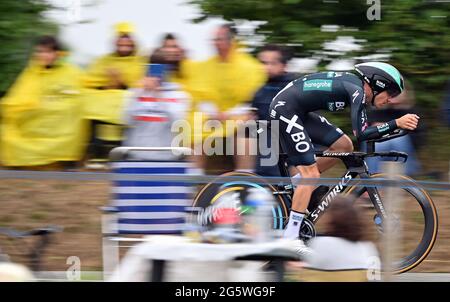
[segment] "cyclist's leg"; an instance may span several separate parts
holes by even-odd
[[[304,127],[302,119],[306,118],[306,115],[298,110],[298,108],[292,108],[289,103],[277,106],[278,102],[274,101],[271,105],[271,118],[279,120],[279,134],[283,149],[287,153],[288,159],[288,164],[295,166],[303,178],[319,178],[320,174],[315,160],[314,149],[310,138]],[[304,217],[312,192],[316,186],[313,185],[297,186],[294,192],[292,203],[292,207],[288,223],[285,230],[284,237],[294,239],[298,238],[300,227]]]
[[[314,112],[309,112],[304,122],[305,128],[314,144],[318,144],[327,147],[327,151],[332,152],[353,152],[353,144],[350,138],[342,132],[343,131],[332,124],[324,117]],[[339,159],[322,157],[317,159],[317,164],[320,172],[322,173],[332,167],[339,162]]]

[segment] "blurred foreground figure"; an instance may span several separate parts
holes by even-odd
[[[125,121],[128,126],[124,146],[133,147],[171,147],[172,141],[175,135],[171,130],[173,122],[186,118],[187,112],[190,106],[190,98],[188,94],[182,91],[180,85],[169,80],[168,75],[165,71],[168,67],[168,65],[161,50],[157,50],[151,57],[151,62],[147,76],[143,80],[143,87],[132,90],[133,94],[125,110]],[[172,152],[158,151],[153,152],[140,152],[132,153],[133,158],[149,160],[174,160],[178,158]]]
[[[39,39],[35,48],[33,58],[2,100],[1,160],[3,165],[18,167],[42,166],[60,162],[75,162],[81,160],[85,149],[87,137],[87,126],[83,118],[81,92],[81,83],[82,71],[75,66],[65,61],[61,54],[61,50],[58,42],[54,37],[44,36]]]
[[[90,153],[97,158],[105,158],[112,147],[119,146],[122,140],[123,128],[121,125],[121,114],[123,110],[124,102],[127,93],[127,89],[137,87],[145,72],[145,59],[137,54],[137,49],[135,40],[133,36],[135,30],[131,23],[124,22],[116,24],[115,29],[115,48],[112,53],[101,57],[94,61],[88,69],[84,82],[85,87],[89,88],[85,106],[87,117],[93,121],[93,131],[91,139],[91,148]]]
[[[360,220],[361,215],[357,209],[353,206],[351,201],[338,195],[333,201],[327,213],[328,222],[326,236],[321,236],[314,238],[310,241],[310,246],[312,253],[305,256],[306,266],[305,270],[301,275],[301,279],[307,281],[327,281],[331,282],[348,281],[352,282],[359,281],[368,281],[368,277],[371,269],[379,273],[379,263],[378,252],[374,244],[365,240],[364,226]]]
[[[31,271],[24,266],[23,265],[7,262],[0,262],[0,282],[24,282],[33,281],[34,278]]]
[[[234,28],[226,23],[215,30],[213,38],[213,44],[217,54],[204,62],[200,63],[199,74],[193,82],[195,92],[193,94],[196,101],[195,111],[202,112],[204,121],[211,120],[217,121],[219,127],[202,131],[204,127],[194,129],[195,144],[203,143],[203,153],[208,149],[214,149],[215,155],[232,155],[226,152],[228,146],[233,152],[236,168],[240,170],[254,170],[254,159],[248,155],[250,140],[245,137],[236,137],[236,126],[230,123],[225,127],[225,121],[248,120],[252,117],[243,107],[247,107],[257,89],[263,85],[266,79],[263,67],[255,58],[240,50],[240,46],[235,37],[236,33]],[[236,155],[236,146],[245,146],[245,155]],[[202,169],[206,167],[206,155],[197,158]],[[235,145],[231,143],[236,140]]]

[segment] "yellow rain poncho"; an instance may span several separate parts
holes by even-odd
[[[251,100],[254,94],[266,81],[266,74],[261,64],[249,54],[239,51],[236,43],[227,62],[223,62],[217,55],[199,64],[196,68],[196,74],[194,78],[190,83],[190,91],[197,105],[205,101],[214,104],[217,109],[222,112],[226,112],[235,107]],[[193,124],[192,115],[190,124],[194,126],[194,139],[197,140],[212,134],[204,131],[200,137],[201,129],[197,129],[196,125],[200,125],[200,123]],[[215,131],[215,135],[221,136],[234,134],[235,128],[224,129],[223,134],[219,131]],[[198,106],[193,111],[201,111]],[[239,119],[235,115],[234,118]]]
[[[81,88],[82,70],[68,63],[59,60],[53,68],[46,69],[31,61],[19,77],[1,102],[1,151],[0,156],[2,164],[6,166],[28,166],[45,165],[60,161],[78,161],[83,157],[87,141],[88,131],[86,122],[83,118],[83,106]]]
[[[146,66],[145,58],[137,55],[123,56],[119,56],[115,54],[110,54],[99,58],[91,64],[87,71],[84,81],[85,87],[90,88],[97,89],[106,87],[109,82],[108,70],[115,70],[119,72],[121,76],[121,78],[128,87],[136,87],[144,75]]]
[[[169,82],[177,83],[182,87],[183,91],[190,93],[190,90],[194,87],[191,87],[191,82],[194,78],[202,70],[198,70],[198,66],[200,66],[199,62],[188,59],[185,59],[180,62],[179,72],[173,72],[169,74]]]
[[[88,96],[85,103],[86,116],[88,119],[101,121],[109,123],[113,123],[122,124],[121,117],[126,99],[127,91],[118,89],[98,89],[107,85],[109,80],[107,73],[109,69],[117,70],[121,75],[122,79],[128,87],[137,87],[145,72],[145,58],[135,55],[122,57],[112,54],[101,57],[95,61],[88,70],[84,82],[84,86],[93,89],[88,89]],[[107,141],[118,141],[122,140],[122,126],[104,124],[97,126],[97,137]]]

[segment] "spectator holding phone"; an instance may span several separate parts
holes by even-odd
[[[152,63],[148,65],[147,75],[142,81],[142,88],[132,89],[132,95],[125,109],[124,116],[124,121],[128,126],[126,133],[126,139],[123,145],[130,147],[170,147],[175,134],[171,130],[172,123],[177,120],[185,119],[190,105],[190,96],[182,90],[179,84],[172,82],[168,79],[167,72],[168,65],[160,48],[154,52],[150,59]],[[158,152],[147,152],[131,153],[132,158],[144,160],[173,160],[178,157],[171,152],[163,151]]]

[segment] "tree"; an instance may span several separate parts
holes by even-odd
[[[257,33],[264,34],[267,41],[294,45],[295,53],[300,56],[309,56],[322,50],[323,43],[344,35],[367,40],[362,50],[355,53],[341,54],[345,56],[362,56],[377,53],[386,53],[391,55],[390,61],[399,68],[415,89],[417,98],[419,104],[436,108],[442,100],[442,92],[449,77],[450,63],[450,37],[448,30],[450,19],[450,3],[427,0],[396,0],[382,1],[350,0],[336,2],[332,1],[301,0],[191,0],[190,3],[199,6],[202,15],[193,21],[200,22],[212,16],[221,16],[227,20],[241,19],[268,22],[257,29]],[[368,10],[375,7],[377,3],[381,3],[381,20],[370,21],[367,16]],[[322,25],[339,25],[339,31],[321,31]]]
[[[365,41],[362,49],[354,52],[337,52],[337,57],[360,57],[376,54],[388,54],[389,62],[398,67],[414,89],[417,103],[428,129],[433,129],[432,135],[427,135],[427,152],[432,152],[434,157],[430,162],[447,161],[450,154],[450,145],[443,146],[442,142],[450,139],[450,132],[442,126],[442,102],[446,84],[450,79],[450,36],[448,32],[450,21],[450,3],[434,0],[358,0],[333,1],[296,0],[190,0],[189,3],[197,5],[202,14],[193,22],[201,22],[209,17],[220,16],[229,21],[237,20],[266,21],[255,33],[265,35],[266,41],[293,45],[296,55],[306,57],[319,54],[322,59],[322,68],[328,59],[323,51],[323,43],[335,40],[339,36],[351,36]],[[375,8],[381,3],[380,20],[369,21],[368,12]],[[349,120],[333,115],[331,119],[348,131],[350,127]],[[323,25],[334,25],[337,30],[323,31]]]
[[[0,82],[0,96],[3,95],[25,65],[32,49],[32,43],[37,36],[43,34],[52,34],[56,33],[56,26],[44,18],[43,13],[51,7],[43,0],[2,0],[0,3],[0,40],[2,44],[0,48],[0,71],[1,75]]]

